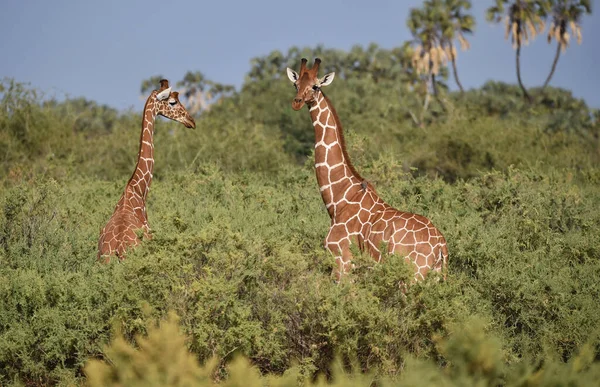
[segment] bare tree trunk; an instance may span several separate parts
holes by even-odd
[[[431,77],[430,77],[432,85],[433,94],[436,99],[442,108],[443,111],[446,112],[446,108],[440,97],[439,93],[438,92],[436,83],[435,74],[431,73]]]
[[[422,80],[425,92],[425,96],[423,104],[419,114],[419,118],[417,118],[415,114],[411,111],[409,112],[415,124],[420,128],[424,128],[424,117],[429,105],[430,99],[429,86],[427,80]],[[414,95],[418,96],[419,94],[416,90]],[[419,102],[421,101],[417,98]]]
[[[557,48],[554,60],[552,65],[551,70],[547,78],[542,87],[542,91],[544,90],[549,83],[554,73],[560,56],[561,50],[561,45],[558,41],[557,44]]]
[[[450,42],[451,59],[453,70],[453,72],[454,78],[462,94],[464,91],[464,89],[460,81],[458,76],[456,63],[456,59],[453,53],[453,46]]]
[[[516,69],[518,82],[528,102],[530,103],[532,102],[532,98],[531,97],[524,86],[521,79],[520,68],[520,57],[521,43],[519,38],[516,39],[518,39],[517,43],[516,56]]]

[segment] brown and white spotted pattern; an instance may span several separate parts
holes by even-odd
[[[299,111],[305,104],[308,106],[315,131],[315,168],[318,183],[323,200],[331,219],[331,225],[324,245],[335,257],[338,268],[335,273],[337,279],[350,270],[352,257],[349,246],[356,242],[361,250],[367,249],[374,259],[379,262],[382,256],[380,249],[383,244],[387,245],[387,251],[406,257],[414,265],[415,279],[420,280],[432,269],[445,275],[447,267],[448,253],[445,239],[438,229],[424,216],[396,210],[382,200],[377,194],[373,186],[364,180],[354,168],[347,154],[341,125],[336,112],[329,99],[322,93],[321,87],[331,84],[335,73],[331,73],[318,80],[317,75],[320,61],[317,57],[311,70],[306,68],[307,60],[303,58],[299,74],[288,68],[288,76],[298,91],[292,103],[292,108]]]
[[[154,90],[147,100],[144,109],[140,142],[137,165],[109,221],[101,231],[98,246],[98,259],[106,263],[110,261],[111,256],[115,255],[121,260],[125,259],[126,248],[138,245],[141,241],[140,236],[146,239],[151,238],[146,209],[146,199],[148,195],[153,175],[154,159],[154,145],[153,140],[155,117],[160,115],[179,122],[190,128],[195,128],[195,121],[179,101],[177,92],[172,92],[167,80],[161,80],[161,86],[159,90]]]

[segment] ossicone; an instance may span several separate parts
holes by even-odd
[[[315,74],[315,77],[318,72],[319,66],[321,62],[321,59],[316,57],[313,65],[312,70]]]
[[[301,60],[300,73],[301,75],[306,69],[306,65],[308,61],[306,58],[302,58]]]

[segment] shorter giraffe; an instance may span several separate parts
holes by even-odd
[[[141,242],[140,235],[149,240],[151,236],[146,210],[146,200],[150,187],[154,164],[154,145],[153,141],[155,118],[159,115],[180,122],[188,128],[195,128],[195,121],[180,102],[178,96],[178,92],[171,91],[168,81],[163,79],[160,83],[160,89],[152,91],[144,107],[139,151],[136,167],[109,221],[101,231],[98,246],[98,259],[108,264],[112,255],[116,255],[122,261],[125,257],[126,249],[131,246],[136,246]]]
[[[356,242],[361,251],[367,250],[378,263],[382,256],[380,248],[383,244],[387,244],[387,251],[404,257],[413,264],[416,280],[424,279],[430,269],[446,275],[448,253],[445,239],[438,229],[424,216],[396,210],[381,199],[376,192],[373,186],[361,177],[352,164],[346,150],[342,126],[335,110],[329,99],[322,93],[321,88],[330,84],[333,80],[335,73],[330,73],[321,78],[317,78],[320,59],[316,59],[311,70],[306,67],[307,60],[303,58],[299,74],[288,67],[287,73],[297,92],[292,104],[293,110],[299,110],[306,104],[309,110],[315,131],[315,167],[317,180],[323,200],[331,219],[331,225],[324,245],[336,257],[337,269],[334,273],[338,281],[351,267],[352,255],[350,249],[351,243]]]

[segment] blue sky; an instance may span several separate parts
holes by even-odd
[[[93,2],[81,0],[3,0],[0,16],[0,78],[8,77],[40,89],[49,97],[80,96],[121,109],[143,107],[139,92],[141,80],[156,74],[162,74],[174,82],[180,80],[187,70],[198,70],[214,81],[241,86],[251,58],[264,55],[275,49],[285,51],[292,46],[314,46],[320,43],[329,48],[349,49],[356,44],[366,46],[373,41],[385,49],[397,46],[411,38],[405,22],[410,8],[422,5],[422,1],[363,1],[286,2],[278,0],[233,1],[229,0],[205,1],[106,0]],[[504,38],[503,26],[485,22],[485,9],[492,4],[492,0],[474,0],[472,12],[477,21],[476,33],[470,38],[471,50],[459,53],[458,63],[460,79],[466,88],[478,87],[490,79],[516,83],[514,50]],[[600,64],[600,11],[595,9],[596,13],[583,19],[583,44],[578,46],[574,41],[560,61],[551,85],[570,88],[576,96],[584,98],[589,105],[600,108],[600,82],[592,69]],[[545,34],[523,49],[522,56],[522,77],[527,87],[540,86],[547,76],[555,51],[555,46],[546,44]]]

